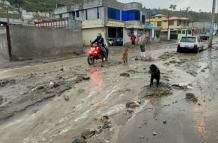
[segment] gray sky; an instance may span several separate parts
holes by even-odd
[[[169,8],[169,5],[172,4],[176,4],[177,6],[177,10],[181,9],[185,9],[186,7],[190,6],[192,10],[197,11],[199,11],[201,8],[201,11],[204,11],[211,12],[212,6],[212,0],[118,0],[125,3],[126,2],[139,2],[144,3],[142,4],[148,8]]]

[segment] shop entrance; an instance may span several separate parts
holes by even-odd
[[[112,46],[123,46],[123,28],[121,27],[108,27],[108,37],[109,45]]]

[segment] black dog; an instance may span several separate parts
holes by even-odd
[[[150,86],[150,87],[153,86],[153,80],[156,79],[157,83],[156,81],[157,88],[159,86],[160,82],[160,71],[158,67],[156,65],[152,64],[150,67],[150,71],[149,71],[151,75]]]

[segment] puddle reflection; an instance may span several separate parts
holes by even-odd
[[[99,71],[98,67],[93,67],[91,70],[91,85],[92,83],[91,87],[92,85],[92,90],[97,92],[101,92],[103,88],[103,83],[102,79],[101,74]]]

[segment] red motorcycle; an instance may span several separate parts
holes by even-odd
[[[103,57],[102,54],[103,56],[102,52],[101,48],[100,48],[97,46],[92,46],[88,52],[88,56],[87,60],[89,65],[93,65],[97,59],[98,60],[101,59],[103,63],[106,59],[107,61],[108,55],[108,50],[106,47],[107,57]]]

